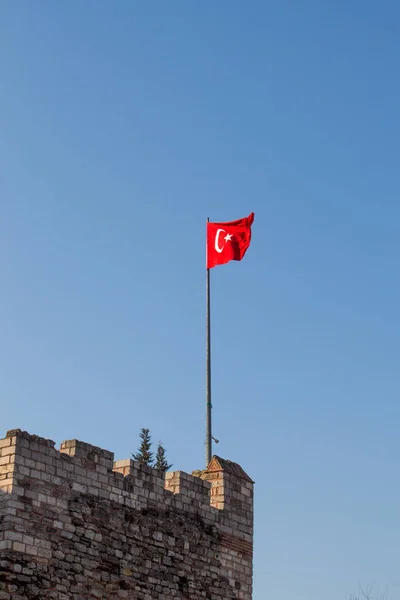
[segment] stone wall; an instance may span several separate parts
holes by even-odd
[[[253,483],[239,465],[214,456],[207,470],[191,475],[181,472],[163,473],[129,460],[115,461],[112,453],[76,440],[63,442],[59,451],[54,448],[54,442],[14,429],[0,443],[0,600],[18,600],[52,598],[59,600],[113,599],[158,600],[182,599],[195,600],[252,600]]]

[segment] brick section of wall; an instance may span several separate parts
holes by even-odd
[[[76,440],[63,442],[59,452],[54,447],[54,442],[14,429],[0,443],[0,600],[23,600],[51,598],[59,600],[114,599],[125,598],[133,600],[252,600],[252,553],[253,483],[230,463],[219,459],[198,477],[181,472],[164,474],[130,460],[115,461],[112,453]]]
[[[241,539],[231,535],[222,534],[220,540],[220,544],[224,547],[232,550],[245,557],[250,557],[252,560],[253,552],[253,543]]]

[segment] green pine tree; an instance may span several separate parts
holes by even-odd
[[[172,465],[168,464],[166,456],[166,451],[162,444],[161,440],[158,444],[157,449],[156,458],[154,466],[154,468],[164,472],[169,470],[170,469]]]
[[[149,466],[153,466],[154,456],[151,450],[152,443],[151,439],[150,430],[145,428],[142,428],[140,433],[141,443],[137,453],[132,455],[134,460],[141,463]]]

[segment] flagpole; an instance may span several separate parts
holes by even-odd
[[[210,270],[206,265],[206,437],[205,441],[206,449],[206,468],[209,464],[212,457],[212,417],[211,413],[212,409],[211,398],[211,337],[210,292]],[[207,225],[206,227],[206,258],[207,256]],[[209,218],[207,218],[207,223],[209,222]]]

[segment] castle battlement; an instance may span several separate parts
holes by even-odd
[[[54,442],[19,430],[10,430],[0,444],[0,557],[9,559],[10,568],[3,573],[11,597],[16,593],[27,598],[104,598],[161,599],[178,598],[219,600],[230,599],[251,600],[253,523],[253,482],[239,465],[215,456],[206,470],[188,474],[181,471],[163,473],[129,459],[115,461],[113,452],[76,440],[64,441],[57,451]],[[32,582],[18,575],[32,571]],[[34,589],[39,589],[39,595],[28,594]]]

